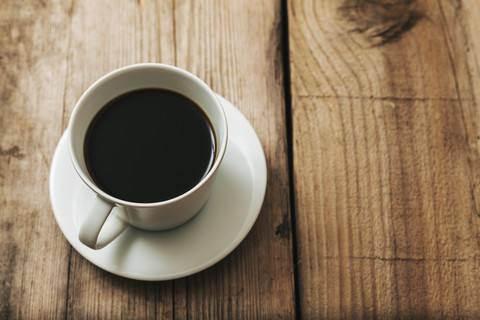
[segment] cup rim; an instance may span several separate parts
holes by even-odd
[[[122,67],[109,72],[104,75],[97,80],[84,92],[75,105],[70,118],[67,130],[69,157],[73,164],[74,169],[86,185],[98,195],[108,201],[125,207],[146,208],[159,207],[169,205],[180,201],[195,193],[214,177],[223,160],[227,146],[228,138],[228,124],[224,108],[220,100],[213,90],[202,80],[195,75],[185,70],[172,65],[157,63],[139,63]],[[132,70],[153,68],[172,71],[179,73],[187,77],[198,85],[212,97],[221,115],[221,121],[224,125],[225,131],[221,140],[216,142],[220,146],[213,165],[206,176],[192,188],[186,192],[176,197],[164,201],[144,203],[129,201],[117,198],[107,193],[98,187],[92,180],[89,175],[85,173],[75,155],[73,148],[73,137],[71,133],[72,125],[80,111],[80,106],[84,101],[98,86],[114,77]],[[217,139],[220,136],[216,135]]]

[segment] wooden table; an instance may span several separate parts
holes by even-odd
[[[0,6],[0,318],[102,318],[281,319],[302,318],[480,318],[480,107],[477,101],[480,97],[480,2],[473,0],[304,0],[225,1],[219,0],[18,1],[2,0]],[[224,260],[204,271],[186,278],[162,282],[143,282],[115,276],[91,264],[70,246],[55,221],[49,200],[48,177],[53,153],[77,99],[96,79],[115,68],[139,62],[161,62],[175,65],[197,74],[217,92],[232,102],[252,123],[264,147],[268,168],[268,185],[265,201],[256,224],[241,245]]]

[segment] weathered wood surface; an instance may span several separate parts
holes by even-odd
[[[476,1],[355,0],[301,1],[288,1],[289,47],[291,79],[294,176],[297,229],[300,310],[303,318],[358,318],[362,317],[399,318],[478,318],[480,314],[480,222],[479,155],[480,127],[479,93],[480,3]]]
[[[194,319],[291,318],[295,316],[293,257],[290,219],[289,186],[281,46],[281,13],[279,1],[148,1],[123,1],[1,1],[0,9],[0,318],[106,318],[190,318]],[[240,246],[224,260],[204,272],[180,280],[161,282],[141,282],[114,276],[94,266],[72,249],[57,226],[49,203],[48,176],[51,159],[58,140],[65,129],[75,102],[89,85],[102,75],[116,68],[137,62],[159,62],[177,65],[198,75],[217,92],[233,102],[251,122],[259,136],[266,154],[269,178],[266,199],[258,220],[251,232]]]
[[[480,5],[477,1],[417,0],[305,0],[225,1],[217,0],[123,1],[30,1],[1,1],[0,12],[0,318],[232,318],[424,318],[480,318],[480,125],[479,99]],[[224,260],[201,273],[176,281],[142,282],[114,276],[92,265],[69,246],[56,223],[49,203],[48,176],[51,158],[77,99],[92,82],[112,69],[138,62],[164,62],[184,68],[204,79],[213,89],[234,103],[252,123],[265,149],[269,171],[267,196],[258,221],[243,243]],[[288,141],[292,142],[293,181],[290,185],[288,172]],[[290,193],[294,194],[294,221],[290,221]],[[284,69],[290,70],[286,83],[284,90]]]

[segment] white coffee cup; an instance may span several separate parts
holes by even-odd
[[[222,105],[214,92],[202,81],[192,74],[176,67],[163,64],[149,63],[144,63],[123,67],[107,74],[94,83],[81,97],[74,108],[68,127],[69,154],[74,167],[78,175],[96,195],[90,210],[81,224],[79,235],[80,241],[92,249],[100,249],[115,239],[129,225],[146,230],[157,231],[170,229],[178,226],[186,222],[195,216],[206,202],[211,192],[215,177],[224,156],[227,144],[227,121]],[[176,92],[188,98],[197,104],[209,118],[215,132],[216,140],[216,154],[214,162],[208,174],[194,187],[180,196],[164,201],[152,203],[138,203],[116,198],[98,187],[92,179],[87,169],[84,156],[84,143],[86,134],[90,124],[100,109],[113,99],[127,92],[146,88],[159,88]]]

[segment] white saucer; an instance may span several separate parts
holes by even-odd
[[[79,222],[83,219],[95,195],[76,174],[69,158],[66,135],[63,135],[56,149],[52,162],[50,174],[50,197],[55,217],[63,233],[72,246],[85,258],[102,269],[124,277],[142,280],[166,280],[184,277],[203,270],[218,262],[235,249],[249,232],[257,218],[263,202],[266,188],[266,163],[264,153],[258,137],[246,118],[228,101],[220,97],[221,102],[226,112],[229,129],[229,139],[226,153],[215,183],[213,193],[204,208],[190,221],[176,229],[160,232],[149,232],[129,227],[116,239],[102,250],[92,250],[81,243],[78,239]]]

